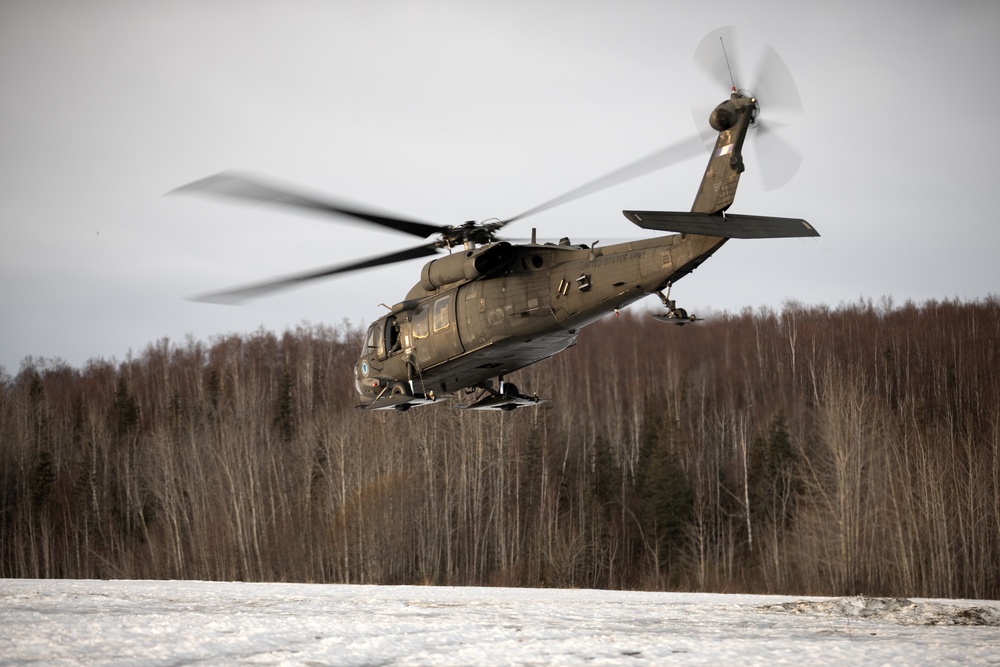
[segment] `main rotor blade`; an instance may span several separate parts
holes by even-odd
[[[338,274],[370,268],[438,254],[434,245],[424,245],[343,265],[339,265],[304,273],[292,275],[261,283],[257,283],[224,291],[211,293],[191,298],[195,301],[235,305],[244,300],[299,285],[305,282]]]
[[[618,184],[623,183],[705,153],[705,147],[700,138],[696,136],[692,136],[660,150],[637,161],[624,166],[606,175],[585,184],[524,212],[503,221],[503,225],[533,215]]]
[[[223,172],[177,188],[170,193],[194,192],[264,203],[275,203],[310,210],[347,216],[373,224],[423,238],[442,232],[445,227],[402,218],[381,215],[376,213],[307,196],[268,184],[256,179],[232,172]]]

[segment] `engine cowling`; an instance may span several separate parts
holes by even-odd
[[[480,248],[457,253],[431,261],[424,266],[421,273],[421,287],[428,291],[433,291],[440,287],[463,280],[469,280],[499,272],[513,262],[516,252],[509,242],[499,242]]]

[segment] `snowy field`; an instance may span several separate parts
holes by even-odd
[[[137,581],[0,580],[0,665],[38,664],[127,665],[604,665],[820,665],[825,664],[1000,665],[1000,602],[829,598],[563,590]]]

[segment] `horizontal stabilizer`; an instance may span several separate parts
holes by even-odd
[[[637,211],[623,211],[624,215],[632,222],[642,228],[680,233],[729,238],[775,238],[814,237],[820,235],[809,223],[802,219],[730,214],[723,216],[714,214],[679,212]]]

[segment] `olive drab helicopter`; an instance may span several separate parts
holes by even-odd
[[[496,234],[509,223],[636,175],[635,164],[512,218],[445,226],[388,216],[292,192],[228,171],[179,188],[251,201],[272,202],[351,218],[432,241],[412,248],[354,262],[208,295],[202,300],[232,302],[320,278],[449,252],[423,265],[419,280],[404,297],[369,326],[355,370],[355,385],[363,410],[393,409],[403,411],[460,394],[456,408],[509,410],[541,404],[545,400],[522,392],[504,378],[511,373],[552,356],[575,344],[581,328],[648,295],[656,295],[665,309],[653,317],[679,326],[700,321],[670,299],[670,287],[705,261],[730,238],[818,237],[818,232],[803,219],[729,214],[744,167],[743,148],[749,130],[760,125],[758,97],[737,87],[724,47],[733,40],[723,28],[705,38],[695,60],[730,89],[730,95],[712,110],[707,121],[716,135],[704,175],[690,212],[622,211],[638,227],[672,234],[610,245],[539,242],[534,229],[530,243],[505,241]],[[785,66],[773,51],[767,50],[758,77],[761,99],[768,107],[781,101],[801,110],[798,94]],[[687,158],[692,146],[703,152],[706,146],[696,137],[660,152],[671,163]],[[666,166],[637,164],[640,171]]]

